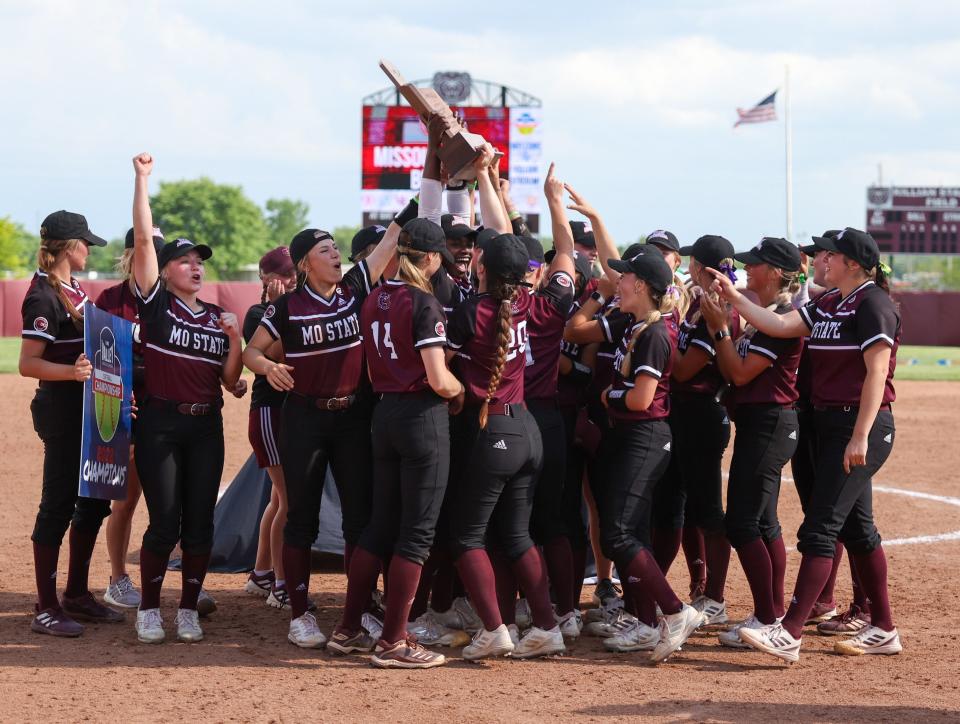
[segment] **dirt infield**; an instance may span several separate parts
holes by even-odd
[[[28,627],[35,597],[29,537],[39,496],[42,449],[28,419],[33,382],[4,374],[0,417],[17,422],[0,441],[3,462],[0,495],[7,502],[0,516],[0,664],[4,720],[229,721],[531,721],[565,719],[596,721],[642,718],[659,721],[955,721],[960,719],[960,640],[950,616],[960,608],[960,539],[889,545],[891,598],[905,651],[898,657],[841,658],[830,653],[832,641],[809,633],[801,661],[790,668],[758,653],[723,650],[711,634],[697,634],[670,662],[652,669],[635,656],[606,654],[597,639],[585,638],[572,645],[567,656],[541,661],[468,664],[454,655],[451,665],[427,672],[374,671],[362,658],[336,659],[323,652],[304,652],[285,642],[288,616],[241,592],[244,576],[211,575],[206,583],[221,607],[205,625],[206,640],[199,644],[138,645],[130,613],[124,625],[90,626],[80,640],[58,640],[33,634]],[[876,484],[942,496],[960,496],[960,445],[956,440],[960,419],[960,384],[904,382],[898,386],[896,447]],[[960,508],[945,501],[877,491],[874,504],[885,541],[960,531]],[[226,411],[228,481],[250,453],[246,439],[247,401],[229,400]],[[311,581],[323,628],[328,632],[337,618],[345,587],[342,574],[317,572]],[[731,564],[727,601],[733,618],[749,614],[749,592],[737,562]],[[780,508],[787,545],[794,542],[800,511],[791,484],[785,481]],[[101,594],[109,572],[102,535],[92,565],[91,584]],[[168,631],[172,626],[180,575],[171,572],[162,604]],[[850,599],[849,573],[844,562],[838,582],[838,601]],[[147,518],[141,505],[132,537],[138,542]],[[791,587],[800,557],[791,552],[787,581]],[[682,589],[679,562],[670,577]],[[61,585],[65,578],[65,553],[60,562]]]

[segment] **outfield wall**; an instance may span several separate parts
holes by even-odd
[[[960,346],[960,292],[899,292],[894,297],[899,302],[903,323],[902,343],[912,345]],[[204,285],[201,298],[236,314],[242,320],[248,308],[260,300],[261,286],[258,282],[211,282]],[[0,336],[19,336],[21,332],[21,303],[29,283],[27,280],[0,280],[0,321],[2,325]],[[103,289],[116,284],[116,280],[89,280],[82,283],[90,297],[95,300]]]

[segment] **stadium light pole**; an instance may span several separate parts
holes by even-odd
[[[789,65],[785,65],[784,100],[785,136],[785,171],[786,217],[786,239],[792,241],[793,230],[792,225],[793,210],[792,187],[792,135],[790,101],[790,72]]]

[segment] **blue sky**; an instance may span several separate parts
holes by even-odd
[[[741,248],[784,231],[783,121],[732,130],[736,107],[748,107],[782,85],[784,64],[792,67],[795,238],[836,226],[864,226],[865,192],[882,162],[884,181],[904,185],[960,185],[960,2],[931,0],[921,3],[810,0],[647,3],[402,3],[76,2],[0,0],[0,92],[4,98],[0,142],[0,212],[36,231],[44,214],[61,207],[85,213],[98,234],[119,237],[130,224],[133,154],[144,149],[155,154],[158,181],[207,176],[241,186],[259,204],[271,197],[300,198],[310,203],[312,225],[330,228],[359,222],[360,98],[387,85],[376,61],[387,56],[410,78],[430,77],[437,70],[460,70],[527,91],[543,100],[546,158],[556,160],[558,172],[600,209],[620,244],[656,227],[670,228],[686,243],[705,233],[722,233]]]

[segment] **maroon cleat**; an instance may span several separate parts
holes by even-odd
[[[89,591],[87,593],[75,598],[62,597],[62,603],[63,611],[71,617],[78,620],[97,623],[122,623],[125,619],[123,614],[98,602]]]
[[[31,623],[31,630],[35,632],[54,636],[75,638],[80,636],[84,630],[84,626],[78,623],[65,614],[61,608],[48,608],[41,611],[36,606],[37,614]]]

